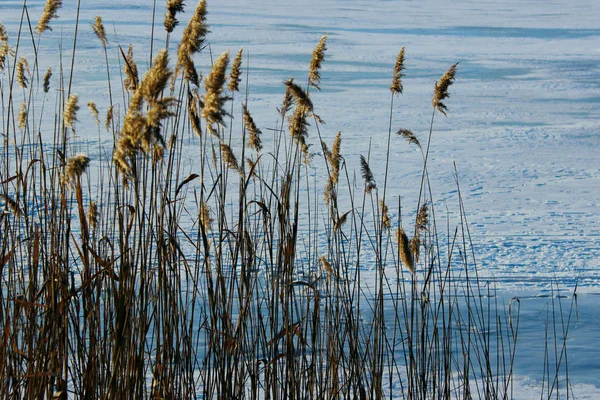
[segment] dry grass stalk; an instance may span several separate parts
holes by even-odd
[[[226,144],[222,143],[220,145],[223,160],[228,167],[236,171],[241,174],[242,174],[242,170],[239,165],[235,156],[230,146]]]
[[[128,48],[127,55],[125,59],[124,71],[126,76],[124,82],[124,86],[127,91],[134,92],[138,87],[139,83],[139,79],[137,65],[133,57],[133,48],[131,43]]]
[[[95,201],[91,201],[87,212],[87,219],[89,226],[92,230],[96,230],[96,228],[98,224],[98,219],[99,215],[97,203]]]
[[[413,132],[407,129],[399,129],[396,133],[396,135],[402,136],[409,144],[414,144],[421,148],[420,142],[419,141],[413,133]]]
[[[244,124],[246,128],[249,133],[249,137],[248,146],[252,149],[259,151],[262,149],[262,145],[260,135],[263,133],[257,127],[250,113],[245,105],[243,105],[243,116]]]
[[[92,25],[93,30],[96,35],[101,41],[105,48],[108,43],[108,41],[106,35],[105,29],[103,24],[102,19],[100,16],[96,16],[95,21]]]
[[[72,157],[67,160],[65,171],[65,175],[66,181],[72,185],[74,185],[76,182],[86,170],[91,160],[84,154],[79,154]]]
[[[178,58],[176,70],[178,74],[182,67],[183,68],[188,78],[193,78],[193,71],[196,71],[193,67],[193,54],[200,51],[208,31],[208,26],[206,23],[206,15],[207,13],[205,0],[201,0],[198,5],[193,16],[184,31],[178,50]]]
[[[396,240],[398,244],[400,258],[404,266],[412,273],[414,273],[414,260],[413,255],[409,241],[407,236],[402,228],[398,228],[396,232]]]
[[[48,93],[50,88],[50,80],[52,76],[52,70],[49,66],[44,76],[43,85],[43,89],[44,93]]]
[[[310,63],[309,72],[309,77],[308,84],[314,87],[318,90],[320,90],[319,84],[321,79],[320,72],[322,62],[324,61],[326,48],[326,41],[327,37],[325,34],[320,40],[313,52],[312,58]]]
[[[58,18],[57,10],[62,6],[62,0],[47,0],[42,14],[35,30],[37,34],[41,34],[43,32],[47,30],[52,30],[49,25],[50,21],[55,18]]]
[[[165,17],[164,23],[165,29],[170,34],[179,23],[179,22],[176,18],[176,14],[184,11],[184,4],[183,0],[167,0],[166,6],[167,10]]]
[[[29,66],[27,61],[25,57],[21,57],[18,61],[17,66],[17,82],[19,83],[20,87],[26,89],[28,86],[29,78],[25,76],[30,74],[29,70]]]
[[[28,114],[26,104],[23,102],[21,102],[20,108],[18,116],[18,125],[20,129],[24,129],[26,127]]]
[[[7,195],[3,194],[0,193],[0,199],[3,199],[4,202],[15,218],[20,218],[22,215],[22,211],[17,202],[11,198]]]
[[[87,105],[94,119],[97,124],[100,124],[99,116],[99,112],[96,105],[94,101],[90,101]]]
[[[225,102],[230,98],[223,94],[223,86],[225,82],[225,74],[227,66],[229,62],[229,52],[226,51],[216,60],[210,73],[205,80],[204,108],[202,110],[202,115],[206,120],[209,131],[217,133],[212,124],[224,125],[224,117],[228,115],[224,108]]]
[[[360,155],[361,172],[365,185],[365,191],[367,194],[372,192],[372,190],[376,189],[376,185],[374,177],[369,165],[366,159],[363,155]]]
[[[442,101],[449,97],[448,88],[453,84],[455,77],[456,70],[458,63],[456,63],[449,68],[447,72],[443,75],[439,81],[435,83],[434,91],[434,95],[432,101],[432,106],[442,113],[442,114],[446,115],[447,108]]]
[[[382,224],[382,228],[385,229],[390,229],[391,225],[391,220],[388,213],[389,210],[383,199],[380,199],[379,203],[381,215]]]
[[[401,72],[405,69],[404,65],[405,47],[403,46],[400,51],[397,57],[394,69],[394,74],[392,82],[390,89],[392,93],[398,95],[403,93],[402,77],[405,75]]]
[[[240,48],[237,53],[232,65],[228,86],[228,89],[233,92],[234,91],[239,91],[239,84],[241,81],[241,73],[242,55],[244,49]]]
[[[74,129],[74,124],[77,120],[76,115],[80,107],[78,105],[78,98],[77,94],[73,94],[68,98],[63,115],[64,121],[65,126]]]

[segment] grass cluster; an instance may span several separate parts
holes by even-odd
[[[274,114],[275,126],[267,131],[253,119],[244,80],[244,51],[240,49],[231,62],[228,51],[215,58],[210,71],[199,72],[194,65],[196,57],[207,57],[207,5],[199,1],[177,45],[168,45],[184,6],[183,1],[167,0],[165,13],[166,49],[150,49],[152,61],[143,75],[132,48],[112,47],[100,16],[90,27],[76,23],[72,64],[42,68],[42,39],[62,5],[62,0],[48,0],[41,21],[33,28],[26,4],[17,37],[10,39],[0,24],[0,88],[2,112],[0,171],[0,392],[11,398],[324,398],[378,399],[383,398],[512,398],[520,303],[499,304],[492,286],[479,281],[460,190],[458,200],[460,223],[439,237],[427,166],[435,116],[448,113],[447,100],[458,66],[453,64],[434,86],[430,132],[425,145],[409,130],[392,127],[394,102],[403,92],[404,47],[390,70],[390,117],[385,168],[371,169],[369,152],[360,155],[361,179],[355,179],[343,156],[341,132],[330,145],[322,139],[322,122],[312,95],[321,89],[321,66],[326,60],[326,36],[317,43],[305,82],[291,78],[282,84],[283,103]],[[106,98],[88,102],[86,111],[72,84],[78,29],[92,29],[106,61]],[[404,139],[424,155],[419,194],[413,212],[404,212],[388,191],[390,142]],[[561,319],[563,329],[554,327],[556,360],[543,366],[548,378],[541,397],[555,397],[569,386],[559,379],[565,370],[567,322]],[[108,51],[117,51],[123,75],[117,88],[111,78]],[[77,131],[98,129],[98,144],[86,147],[78,140]],[[311,178],[309,163],[322,165],[326,183]],[[90,111],[97,127],[78,126],[78,115]]]

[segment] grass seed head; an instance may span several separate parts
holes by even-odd
[[[396,239],[399,248],[400,258],[404,266],[412,273],[414,273],[414,260],[413,255],[410,244],[408,238],[406,234],[402,228],[398,228],[396,232]]]
[[[373,189],[376,189],[376,185],[375,181],[374,176],[366,159],[363,155],[360,155],[361,172],[365,185],[365,191],[367,194],[372,192]]]
[[[95,201],[91,201],[89,207],[88,206],[87,217],[88,223],[91,229],[94,230],[96,229],[98,222],[98,207],[96,202]]]
[[[243,105],[243,116],[244,124],[249,134],[248,146],[252,149],[259,151],[262,149],[262,145],[260,135],[263,133],[257,127],[250,113],[245,105]]]
[[[58,17],[57,11],[62,5],[62,0],[47,0],[42,14],[35,30],[37,34],[41,34],[43,32],[47,30],[52,30],[49,25],[50,21]]]
[[[95,21],[92,25],[92,28],[97,37],[101,40],[103,46],[107,46],[108,42],[102,19],[99,15],[95,17]]]
[[[52,70],[49,66],[44,76],[43,87],[43,89],[44,93],[48,93],[50,88],[50,80],[52,76]]]
[[[413,133],[413,132],[407,129],[399,129],[396,133],[396,135],[398,135],[402,137],[410,144],[414,144],[421,148],[420,142],[419,141]]]
[[[18,116],[18,124],[20,129],[24,129],[26,126],[28,113],[26,104],[23,102],[21,102],[20,108]]]
[[[205,86],[204,107],[202,111],[202,116],[206,119],[209,129],[213,130],[213,124],[224,125],[224,117],[228,115],[224,108],[225,102],[230,98],[223,94],[223,88],[225,81],[226,69],[229,62],[229,52],[226,51],[216,60],[210,73],[205,80]]]
[[[29,79],[27,75],[29,75],[30,74],[27,60],[23,57],[22,57],[18,60],[17,67],[17,81],[19,84],[21,88],[26,89],[28,86]]]
[[[87,168],[90,162],[90,158],[83,154],[79,154],[75,156],[68,159],[66,164],[65,173],[66,179],[72,186],[80,178]]]
[[[379,203],[380,207],[382,224],[382,228],[388,230],[386,229],[390,229],[391,225],[391,221],[388,212],[388,207],[385,203],[383,199],[380,199]]]
[[[179,22],[176,18],[176,14],[184,11],[184,4],[183,0],[167,0],[166,6],[167,10],[165,17],[164,23],[165,29],[170,34],[179,23]]]
[[[235,58],[233,62],[228,85],[228,89],[231,91],[239,91],[239,84],[241,81],[241,73],[242,55],[244,49],[240,48],[237,53]]]
[[[98,124],[99,126],[100,122],[99,117],[99,112],[96,105],[94,101],[90,101],[87,105],[97,125]]]
[[[394,69],[394,74],[392,82],[390,89],[392,93],[398,95],[403,93],[402,77],[405,75],[401,72],[405,69],[404,65],[404,61],[405,47],[403,46],[400,51],[397,57]]]
[[[69,127],[74,129],[74,124],[77,120],[76,115],[80,107],[78,105],[78,98],[77,94],[73,94],[68,98],[63,115],[64,119],[65,126]]]
[[[320,74],[321,65],[325,58],[326,42],[327,37],[325,34],[320,40],[313,52],[312,58],[310,63],[309,72],[309,77],[308,84],[314,87],[318,90],[320,90],[319,86],[321,77]]]
[[[127,55],[125,61],[124,69],[125,75],[124,85],[126,90],[133,92],[138,89],[139,81],[139,77],[138,72],[137,65],[133,57],[133,48],[131,43],[128,48]]]
[[[441,77],[439,81],[435,83],[434,91],[434,95],[432,101],[432,106],[442,113],[444,115],[446,115],[447,107],[442,101],[449,97],[448,88],[453,84],[455,77],[456,70],[458,62],[450,67],[446,73]]]

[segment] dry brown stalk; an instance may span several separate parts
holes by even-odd
[[[57,10],[62,6],[62,0],[47,0],[42,14],[35,30],[37,34],[41,34],[43,32],[47,30],[52,30],[49,25],[50,21],[55,18],[58,18]]]

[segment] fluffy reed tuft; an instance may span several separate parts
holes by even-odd
[[[427,226],[429,223],[429,219],[428,204],[425,202],[421,207],[417,215],[415,226],[417,232],[422,232],[426,230],[427,230]]]
[[[179,23],[179,22],[176,18],[176,14],[184,11],[184,4],[183,0],[167,0],[166,6],[167,10],[165,17],[164,23],[165,29],[170,34]]]
[[[396,240],[398,244],[400,258],[405,267],[412,273],[414,273],[414,262],[413,255],[409,241],[407,236],[401,227],[396,230]]]
[[[205,0],[201,0],[198,5],[190,21],[184,30],[178,51],[178,59],[176,69],[177,75],[182,68],[183,68],[188,78],[193,78],[195,68],[193,68],[193,54],[200,51],[205,40],[206,35],[208,32],[208,26],[206,23],[206,15],[207,13]]]
[[[92,25],[93,30],[96,35],[101,41],[104,47],[108,44],[108,40],[107,39],[106,34],[102,20],[103,19],[99,16],[95,16],[95,21]]]
[[[293,83],[294,79],[295,78],[291,78],[287,81],[284,81],[285,86],[286,84],[286,89],[284,97],[281,108],[277,109],[282,119],[283,120],[285,116],[290,109],[294,102],[294,98],[291,93],[290,85],[287,84],[289,83]]]
[[[98,124],[99,126],[100,122],[99,117],[99,112],[96,105],[94,101],[90,101],[87,105],[97,125]]]
[[[44,93],[48,93],[50,88],[50,80],[52,76],[52,70],[49,66],[44,76],[43,85],[43,89]]]
[[[446,73],[441,77],[439,81],[435,83],[434,91],[434,95],[432,101],[432,106],[442,113],[442,114],[446,115],[447,107],[442,101],[449,97],[448,88],[453,84],[455,77],[456,70],[458,62],[450,67]]]
[[[210,231],[212,226],[213,220],[211,216],[211,212],[210,208],[203,199],[200,203],[199,210],[199,216],[200,222],[206,232]]]
[[[403,93],[402,77],[405,75],[401,72],[405,69],[404,64],[405,51],[405,47],[403,46],[400,51],[397,57],[394,69],[394,74],[392,82],[390,89],[392,93],[398,95]]]
[[[126,90],[130,92],[134,92],[137,90],[139,83],[139,79],[137,65],[133,57],[133,48],[131,43],[128,48],[127,54],[125,58],[125,62],[124,69],[125,75],[124,86]]]
[[[369,165],[366,159],[363,155],[360,155],[361,172],[365,185],[365,191],[367,194],[372,192],[372,190],[376,189],[376,185],[374,177]]]
[[[6,40],[2,40],[2,44],[0,46],[0,72],[4,70],[5,66],[6,58],[10,51],[10,49]]]
[[[413,133],[413,132],[407,129],[399,129],[396,133],[396,135],[403,137],[409,144],[414,144],[421,148],[420,142],[419,141]]]
[[[326,44],[327,37],[325,34],[320,40],[313,52],[311,61],[310,63],[308,85],[312,86],[318,90],[320,90],[319,84],[321,78],[320,73],[321,65],[325,58]]]
[[[286,91],[289,90],[290,95],[294,98],[297,108],[299,105],[304,113],[311,113],[313,110],[313,105],[307,92],[306,92],[298,85],[292,79],[284,82],[286,86]]]
[[[72,185],[74,185],[76,182],[86,170],[90,162],[90,158],[83,154],[79,154],[68,159],[66,164],[65,173],[66,181]]]
[[[331,168],[331,179],[333,184],[337,184],[339,180],[340,164],[341,157],[340,153],[341,147],[341,131],[339,131],[336,136],[333,143],[331,151],[328,155],[328,160],[330,164]]]
[[[207,127],[211,133],[217,133],[212,124],[224,125],[224,117],[228,115],[224,108],[225,102],[230,98],[223,94],[223,86],[225,82],[225,75],[227,66],[229,62],[229,52],[226,51],[216,60],[210,73],[205,80],[205,84],[204,107],[202,111],[202,116],[207,120]]]
[[[113,120],[114,114],[114,105],[112,106],[110,106],[107,111],[105,121],[105,127],[107,131],[109,130]]]
[[[62,0],[47,0],[42,14],[35,30],[37,34],[41,34],[43,32],[47,30],[52,30],[49,25],[50,21],[55,18],[58,18],[57,10],[62,6]]]
[[[26,126],[28,113],[26,104],[23,102],[21,102],[20,108],[18,116],[18,125],[20,129],[24,129]]]
[[[192,91],[188,91],[188,117],[190,121],[191,126],[194,132],[200,137],[202,137],[201,121],[200,121],[198,108],[199,98],[196,90],[195,89]]]
[[[91,230],[95,230],[98,224],[98,219],[99,215],[97,203],[95,201],[91,201],[87,212],[87,219],[89,226]]]
[[[166,49],[162,49],[155,57],[151,68],[144,76],[139,88],[143,97],[150,102],[158,100],[166,86],[171,75],[171,72],[168,67],[168,53]]]
[[[245,105],[243,105],[243,118],[244,124],[249,134],[248,146],[252,149],[259,151],[262,149],[262,144],[260,136],[263,133],[257,127],[250,113]]]
[[[240,48],[237,53],[232,65],[228,86],[228,89],[233,92],[234,91],[239,91],[239,84],[241,81],[241,70],[242,58],[243,48]]]
[[[76,115],[80,107],[78,105],[78,98],[77,94],[73,94],[68,98],[63,115],[64,121],[65,126],[74,129],[74,124],[77,120]]]
[[[6,30],[3,24],[0,21],[0,41],[7,41],[8,39],[8,35]]]
[[[225,163],[229,168],[234,170],[241,174],[242,174],[242,170],[239,165],[235,156],[230,146],[226,144],[222,143],[220,145],[221,150],[222,158]]]
[[[25,89],[29,86],[28,85],[29,80],[27,76],[29,73],[29,66],[27,61],[25,57],[22,57],[18,60],[17,65],[17,81],[19,84],[21,88]]]
[[[324,271],[325,271],[329,279],[329,276],[330,278],[333,272],[333,269],[330,263],[323,254],[320,258],[320,262]]]
[[[383,199],[380,199],[379,203],[381,215],[382,227],[384,229],[390,229],[391,225],[391,220],[388,213],[388,207],[385,203]]]

